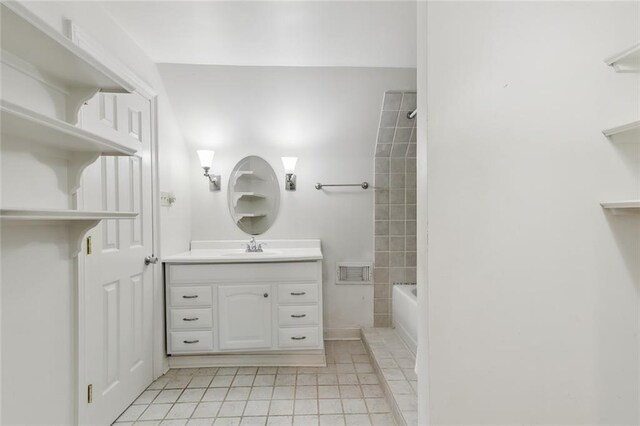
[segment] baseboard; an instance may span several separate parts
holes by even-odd
[[[324,328],[324,340],[361,340],[361,333],[360,328]]]
[[[169,356],[169,368],[222,367],[230,366],[237,367],[270,367],[274,366],[309,367],[326,367],[326,357],[324,351],[307,351],[303,353],[258,354],[227,354],[205,355],[187,355]]]

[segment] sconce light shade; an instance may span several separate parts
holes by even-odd
[[[197,150],[197,153],[200,160],[201,167],[206,168],[211,168],[215,152],[210,150]]]
[[[282,162],[284,167],[285,173],[291,173],[291,174],[295,172],[295,169],[298,158],[296,157],[282,157]]]
[[[211,189],[214,191],[219,191],[221,187],[221,179],[220,175],[211,175],[209,172],[212,166],[213,159],[215,152],[210,150],[196,150],[200,161],[201,166],[204,170],[204,176],[208,178],[211,184]]]

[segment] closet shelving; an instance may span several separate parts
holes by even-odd
[[[67,158],[69,183],[68,192],[70,198],[78,188],[82,171],[101,155],[118,156],[135,155],[136,149],[97,135],[75,126],[80,108],[85,101],[99,91],[123,93],[134,91],[134,86],[91,55],[81,47],[49,25],[19,2],[2,2],[0,6],[0,23],[2,39],[2,62],[33,80],[42,82],[64,95],[65,109],[62,119],[45,115],[22,105],[18,105],[6,99],[0,99],[0,108],[2,124],[2,138],[8,137],[17,138],[28,150],[34,144],[56,149]],[[3,223],[40,222],[65,224],[70,227],[73,248],[78,251],[84,233],[104,219],[134,219],[138,214],[134,212],[90,211],[31,208],[21,205],[0,209],[0,218]]]
[[[618,73],[640,73],[640,41],[634,45],[617,54],[611,56],[605,59],[605,63],[610,66]],[[603,134],[613,142],[626,142],[640,144],[640,120],[603,130]],[[613,214],[640,214],[640,200],[626,200],[600,203],[602,207]]]

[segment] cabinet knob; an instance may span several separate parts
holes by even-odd
[[[263,297],[264,295],[264,298],[268,298],[269,296],[269,294],[268,293],[264,293]]]

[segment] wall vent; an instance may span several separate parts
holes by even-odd
[[[371,284],[372,280],[372,263],[352,262],[343,262],[341,263],[336,263],[336,284]]]

